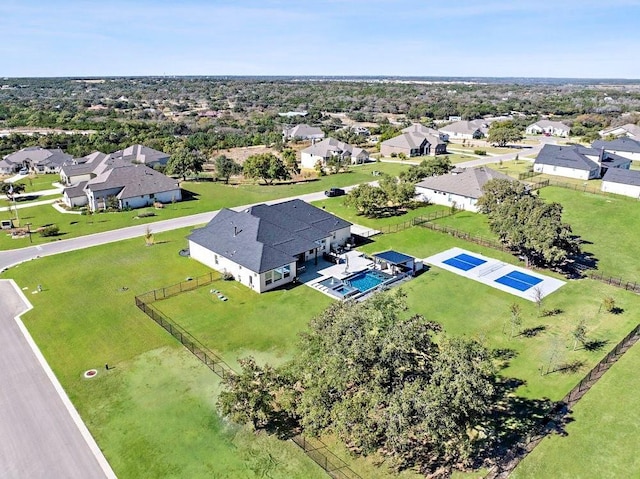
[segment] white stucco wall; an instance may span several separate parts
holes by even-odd
[[[640,153],[636,153],[606,149],[606,151],[631,160],[636,161],[640,161]]]
[[[308,153],[302,152],[301,155],[301,164],[303,168],[312,169],[314,168],[316,163],[320,160],[324,167],[325,163],[324,158],[318,155],[313,155]]]
[[[265,278],[268,272],[260,274],[243,267],[235,263],[231,260],[215,253],[189,240],[190,257],[221,273],[227,272],[233,275],[235,280],[255,291],[261,293],[284,285],[293,281],[296,273],[296,263],[293,262],[288,265],[290,269],[290,274],[288,278],[282,278],[267,285]]]
[[[431,189],[422,187],[416,187],[416,195],[420,197],[423,201],[427,201],[434,204],[449,206],[449,207],[453,206],[454,202],[457,209],[462,209],[468,211],[477,212],[477,199],[454,194],[451,193],[441,192]]]
[[[612,193],[631,197],[636,198],[640,198],[640,186],[629,185],[604,181],[603,181],[600,189],[604,192]]]
[[[72,207],[79,206],[83,206],[88,204],[88,199],[86,195],[82,195],[78,196],[70,197],[66,194],[63,194],[63,201],[67,206]]]
[[[336,231],[335,231],[330,239],[330,246],[342,246],[350,239],[351,235],[351,230],[349,226]]]
[[[534,164],[534,171],[546,174],[585,180],[597,178],[599,172],[597,170],[591,171],[562,167],[543,164]]]
[[[177,189],[171,191],[156,193],[152,195],[145,195],[137,197],[127,198],[123,198],[121,201],[121,208],[138,208],[151,205],[155,202],[166,203],[170,203],[173,201],[181,201],[182,197],[181,193],[181,189]]]

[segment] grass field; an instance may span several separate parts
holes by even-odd
[[[195,261],[178,256],[178,251],[185,246],[186,230],[157,235],[158,244],[147,248],[141,238],[34,260],[10,269],[0,276],[14,278],[35,307],[23,317],[24,322],[110,462],[119,478],[193,477],[250,478],[324,478],[320,469],[295,446],[227,424],[215,412],[215,403],[219,388],[218,378],[161,328],[135,307],[134,295],[205,273],[208,269]],[[100,370],[98,377],[89,381],[82,378],[82,373],[91,367]],[[42,284],[44,291],[34,295],[37,284]],[[115,368],[104,373],[105,362]]]
[[[559,479],[588,478],[640,478],[640,455],[638,455],[638,439],[640,435],[640,416],[636,413],[640,408],[640,377],[637,372],[640,368],[640,347],[637,343],[619,360],[581,400],[573,409],[571,416],[572,421],[566,426],[566,436],[554,435],[546,438],[517,467],[511,477],[515,479],[544,479],[552,477]]]
[[[410,165],[383,163],[372,163],[355,167],[348,173],[323,177],[316,181],[298,184],[265,186],[259,185],[230,186],[219,183],[203,182],[199,183],[191,182],[183,183],[183,188],[192,199],[188,201],[165,205],[163,209],[146,209],[109,213],[103,213],[87,216],[60,213],[50,205],[36,206],[19,210],[19,216],[21,224],[31,223],[31,230],[50,224],[57,224],[60,229],[60,235],[54,238],[43,238],[36,234],[32,235],[33,244],[38,244],[111,230],[119,228],[215,210],[225,207],[231,207],[326,190],[330,187],[341,187],[376,180],[371,171],[379,171],[396,176]],[[28,239],[13,239],[8,235],[2,234],[0,238],[0,249],[4,250],[28,246]],[[143,218],[136,218],[141,211],[153,211],[155,216]],[[13,215],[9,212],[0,212],[0,219],[10,219]]]
[[[555,187],[548,187],[540,190],[539,194],[546,200],[562,203],[564,209],[563,220],[571,225],[574,233],[578,235],[587,243],[582,246],[585,251],[591,253],[598,259],[597,268],[605,274],[620,276],[630,281],[640,280],[640,272],[638,258],[640,258],[640,244],[638,240],[640,233],[640,205],[636,199],[615,195],[603,196]]]
[[[135,307],[134,295],[208,272],[207,267],[177,254],[186,244],[187,229],[156,235],[157,244],[147,248],[141,238],[43,258],[14,267],[0,275],[16,279],[36,308],[24,316],[24,321],[119,477],[273,477],[324,477],[322,472],[294,446],[226,423],[215,414],[215,399],[219,391],[219,380],[164,331]],[[502,349],[511,356],[501,373],[525,381],[516,394],[529,398],[560,399],[639,319],[640,297],[590,280],[571,281],[544,301],[543,308],[562,310],[559,315],[540,318],[535,304],[434,267],[404,286],[411,310],[441,323],[449,334],[477,337],[490,347]],[[233,365],[239,356],[253,355],[261,362],[279,363],[291,355],[297,334],[309,319],[332,300],[305,286],[258,295],[233,282],[220,282],[215,284],[230,300],[223,303],[209,292],[210,286],[155,304]],[[401,233],[378,236],[362,249],[369,253],[392,248],[421,258],[457,246],[507,262],[518,263],[512,255],[483,248],[422,228],[411,228]],[[573,349],[569,333],[581,318],[586,321],[589,339],[602,343],[598,350]],[[534,330],[535,334],[510,337],[508,324],[509,306],[514,303],[522,305],[523,329]],[[352,460],[353,468],[365,477],[386,477],[384,472],[374,466],[375,458]],[[603,297],[612,295],[623,312],[616,315],[603,312],[600,307]],[[572,193],[565,211],[586,204],[580,193],[561,189],[557,194]],[[481,216],[450,218],[482,229]],[[102,372],[92,381],[82,380],[82,372],[93,367]],[[334,443],[338,455],[350,461],[345,449]],[[621,229],[631,237],[632,225],[622,223]],[[340,197],[324,203],[339,209]],[[594,220],[587,215],[577,222],[586,226]],[[620,250],[614,247],[609,252],[612,262]],[[107,372],[100,367],[107,363],[116,368]],[[44,292],[32,295],[40,283]],[[612,225],[604,222],[603,233]],[[410,472],[400,477],[415,477]]]

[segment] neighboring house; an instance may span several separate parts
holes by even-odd
[[[440,128],[439,132],[448,136],[449,139],[480,139],[486,137],[488,134],[488,124],[483,120],[472,120],[470,121],[458,121]]]
[[[80,182],[85,182],[93,178],[103,171],[107,166],[107,161],[110,156],[97,151],[84,157],[76,159],[74,163],[62,167],[60,173],[61,183],[67,185],[74,185]]]
[[[82,181],[72,186],[64,188],[63,193],[63,201],[67,206],[72,207],[79,207],[84,206],[88,204],[88,199],[86,193],[84,189],[88,181]]]
[[[384,141],[380,144],[380,153],[384,156],[390,156],[395,153],[396,155],[402,153],[409,157],[444,154],[446,153],[446,146],[447,136],[433,129],[424,126],[420,124],[414,124],[404,129],[400,135]]]
[[[636,161],[640,161],[640,140],[636,140],[631,138],[622,137],[611,141],[596,140],[592,144],[592,148],[599,149],[603,149],[608,152]]]
[[[611,136],[618,137],[626,137],[637,140],[640,140],[640,126],[633,124],[629,123],[621,126],[613,127],[600,131],[599,134],[603,137]]]
[[[290,139],[313,140],[322,140],[325,136],[324,132],[318,127],[310,126],[306,124],[300,124],[293,127],[284,129],[283,132],[283,137],[285,140]]]
[[[151,167],[158,165],[166,165],[170,157],[168,154],[139,144],[137,144],[115,152],[110,155],[114,159],[120,159],[127,162],[141,164]]]
[[[483,166],[478,168],[456,169],[448,174],[426,178],[416,185],[416,194],[421,200],[440,205],[450,206],[469,211],[477,212],[477,201],[483,194],[482,188],[489,181],[493,179],[507,179],[515,182],[514,179],[504,174]]]
[[[570,133],[570,127],[561,122],[548,120],[541,120],[528,126],[525,130],[526,134],[533,135],[544,134],[554,136],[564,137],[568,137]]]
[[[65,153],[59,149],[45,149],[38,146],[24,148],[11,154],[5,156],[0,164],[0,171],[4,174],[12,174],[24,167],[37,173],[58,173],[63,166],[73,162],[73,157]]]
[[[640,171],[615,168],[611,168],[604,174],[602,181],[601,190],[605,192],[618,194],[640,199]]]
[[[259,204],[241,212],[223,209],[204,227],[193,231],[188,237],[190,254],[192,258],[222,273],[230,273],[235,280],[260,293],[282,286],[293,281],[299,268],[307,261],[314,260],[335,246],[344,245],[350,237],[350,223],[300,200],[296,199],[272,205]]]
[[[599,149],[577,146],[561,146],[545,144],[535,160],[533,168],[535,172],[584,180],[601,178],[609,168],[616,168],[629,169],[631,161],[627,158]]]
[[[329,160],[334,157],[339,157],[345,162],[349,164],[360,164],[369,160],[369,155],[367,151],[363,149],[337,140],[333,138],[326,138],[301,151],[301,167],[310,169],[314,168],[319,161],[322,167],[326,167]]]
[[[112,201],[117,204],[118,209],[135,208],[153,205],[155,202],[166,203],[181,201],[182,193],[178,182],[144,165],[128,165],[126,166],[117,166],[106,170],[86,183],[84,190],[90,210],[94,211],[107,209]],[[71,193],[67,197],[71,200]]]

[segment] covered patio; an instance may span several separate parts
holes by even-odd
[[[413,277],[415,274],[422,266],[414,257],[390,250],[372,255],[376,269],[387,270],[393,275],[401,273],[408,274]]]

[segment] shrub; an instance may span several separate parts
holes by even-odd
[[[398,156],[396,152],[392,152],[390,156],[393,158],[396,158]]]
[[[59,227],[56,225],[49,225],[39,230],[40,235],[43,237],[50,237],[57,236],[59,233]]]
[[[230,272],[226,271],[225,271],[222,276],[222,279],[225,281],[230,281],[234,280],[234,278],[232,274]]]
[[[603,305],[606,311],[608,312],[612,312],[616,309],[615,300],[612,296],[608,296],[603,299]]]
[[[487,154],[488,153],[484,150],[476,149],[474,150],[474,154],[481,156],[486,156]]]

